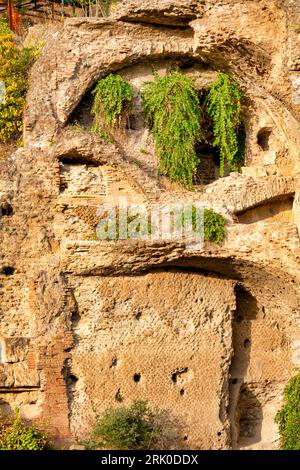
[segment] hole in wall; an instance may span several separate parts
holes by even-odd
[[[179,368],[173,371],[171,375],[171,380],[172,378],[173,383],[177,383],[177,381],[180,376],[188,371],[188,367],[184,367],[186,368]]]
[[[244,347],[246,348],[250,347],[251,342],[250,339],[249,340],[248,338],[244,340]]]
[[[78,324],[81,318],[78,312],[79,311],[74,311],[73,313],[72,311],[71,318],[71,322],[73,327],[76,327]]]
[[[123,400],[123,398],[121,394],[120,388],[119,388],[116,393],[115,396],[115,401],[119,402],[120,404]]]
[[[134,373],[133,379],[135,383],[136,383],[140,382],[141,378],[141,374],[140,373],[136,373],[135,375]]]
[[[196,175],[194,180],[195,184],[204,185],[210,184],[219,178],[220,164],[220,154],[217,148],[211,145],[202,143],[197,145],[196,149],[197,155],[200,161],[198,166]]]
[[[134,317],[136,320],[140,320],[141,316],[142,316],[142,312],[141,311],[137,311],[134,316]]]
[[[182,388],[180,391],[180,395],[183,396],[185,393],[185,389]]]
[[[269,140],[272,133],[272,129],[270,128],[263,128],[258,132],[257,137],[257,142],[260,148],[264,151],[268,151],[270,148]]]
[[[12,216],[13,214],[13,207],[8,203],[3,203],[0,207],[0,216]]]
[[[67,385],[70,386],[75,386],[76,382],[77,384],[78,379],[75,375],[71,374],[70,373],[67,377]]]
[[[15,271],[15,268],[11,266],[4,266],[1,271],[1,273],[7,276],[13,275]]]
[[[116,357],[114,357],[111,362],[110,367],[111,368],[116,367],[118,363],[118,361]]]

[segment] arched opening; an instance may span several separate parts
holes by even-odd
[[[259,146],[263,151],[267,151],[270,149],[269,140],[271,136],[272,132],[272,129],[270,128],[265,127],[260,130],[257,135],[257,142]]]

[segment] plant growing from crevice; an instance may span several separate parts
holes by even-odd
[[[92,130],[102,136],[106,140],[110,140],[110,131],[119,127],[120,127],[122,119],[128,115],[133,97],[133,87],[128,83],[119,75],[114,74],[110,74],[105,78],[100,80],[93,91],[94,99],[92,109],[92,113],[94,116],[94,121]]]
[[[300,450],[300,371],[299,373],[290,380],[284,391],[284,404],[281,410],[277,414],[275,420],[279,426],[279,431],[281,438],[281,448],[284,450]]]
[[[14,35],[4,19],[0,19],[0,83],[4,84],[5,88],[5,96],[3,102],[0,102],[0,143],[5,143],[11,140],[17,140],[22,130],[22,123],[23,113],[28,85],[28,77],[30,67],[41,50],[33,47],[24,47],[18,43]]]
[[[146,401],[136,400],[129,406],[120,406],[116,408],[110,408],[101,415],[96,416],[96,423],[93,429],[91,439],[85,442],[86,447],[90,449],[97,449],[102,448],[112,450],[128,450],[147,449],[151,448],[162,434],[162,430],[158,424],[156,415],[151,409]]]
[[[149,127],[155,143],[155,148],[160,164],[160,171],[174,181],[183,183],[187,188],[192,188],[193,184],[193,180],[199,163],[195,148],[196,143],[203,137],[201,126],[201,113],[198,93],[194,86],[192,79],[177,71],[174,71],[161,78],[156,71],[154,74],[154,81],[146,83],[142,90],[142,94],[144,115]]]
[[[221,243],[225,238],[227,233],[225,228],[226,222],[225,218],[220,214],[210,209],[204,209],[204,239],[211,242],[216,243]]]
[[[39,430],[35,425],[30,424],[26,424],[22,421],[19,410],[16,409],[12,420],[7,418],[1,418],[0,423],[0,450],[45,450],[50,448],[47,435]]]
[[[220,176],[224,176],[224,170],[225,162],[227,163],[231,171],[238,171],[243,163],[243,135],[241,131],[241,105],[244,95],[237,83],[230,78],[228,74],[224,73],[220,73],[216,81],[208,86],[208,92],[204,101],[204,105],[206,109],[206,114],[213,120],[213,134],[214,136],[213,145],[219,149],[220,153]]]

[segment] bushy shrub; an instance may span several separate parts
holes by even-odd
[[[277,414],[275,420],[279,426],[279,431],[281,438],[281,448],[284,450],[300,450],[300,371],[296,376],[291,379],[284,391],[284,404],[281,410]]]
[[[182,183],[190,189],[193,185],[193,181],[199,162],[195,148],[196,143],[200,141],[202,137],[201,122],[201,113],[198,93],[194,86],[192,79],[177,71],[173,71],[162,78],[155,72],[153,82],[146,83],[142,91],[143,104],[144,114],[154,139],[156,152],[159,159],[161,172],[165,174],[173,180]]]
[[[226,235],[226,227],[225,229],[226,222],[225,218],[220,214],[213,211],[214,210],[206,209],[204,211],[204,237],[205,239],[214,243],[221,243],[225,239]]]
[[[96,423],[93,430],[91,439],[84,444],[91,449],[103,448],[111,450],[126,450],[149,449],[161,435],[161,430],[156,422],[156,418],[155,413],[151,410],[146,401],[135,401],[129,406],[120,406],[116,408],[110,408],[101,415],[97,416]]]
[[[105,78],[100,80],[93,91],[94,99],[92,110],[94,117],[93,131],[99,134],[103,137],[109,140],[109,131],[121,124],[120,123],[123,116],[128,114],[133,97],[133,91],[132,86],[125,81],[120,75],[110,74]]]
[[[19,411],[16,410],[13,420],[4,419],[2,418],[0,422],[0,450],[45,450],[49,447],[47,435],[42,433],[35,425],[27,425],[22,422]]]
[[[5,84],[6,92],[5,100],[3,104],[0,103],[0,142],[4,143],[12,139],[17,138],[22,130],[22,118],[28,84],[28,79],[29,69],[35,58],[37,53],[34,48],[26,48],[21,45],[14,36],[4,19],[0,19],[0,80]]]

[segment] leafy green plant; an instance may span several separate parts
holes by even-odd
[[[142,90],[143,106],[144,114],[155,142],[156,153],[160,161],[160,166],[161,172],[167,175],[173,180],[177,182],[182,182],[187,188],[192,188],[194,178],[199,161],[195,149],[195,145],[203,136],[201,128],[201,113],[198,93],[193,84],[193,80],[177,71],[174,71],[161,78],[155,71],[154,76],[154,81],[146,83]]]
[[[96,423],[93,430],[91,439],[84,444],[90,449],[103,448],[113,450],[149,449],[162,434],[161,430],[157,423],[155,413],[151,410],[146,401],[136,400],[129,406],[120,406],[116,408],[110,408],[101,415],[96,417]]]
[[[282,408],[277,414],[275,420],[279,426],[279,431],[281,438],[281,448],[284,450],[300,450],[300,372],[290,380],[284,391],[284,400],[285,402]]]
[[[93,91],[94,99],[92,109],[92,113],[94,116],[93,131],[99,134],[107,140],[109,135],[109,131],[116,127],[120,126],[121,120],[124,115],[128,114],[133,97],[133,91],[132,86],[125,81],[120,75],[110,74],[105,78],[100,80]]]
[[[207,114],[213,121],[213,130],[214,138],[213,145],[219,148],[220,152],[220,175],[224,176],[224,167],[226,161],[232,171],[238,171],[243,163],[243,155],[241,155],[241,134],[239,134],[241,122],[241,103],[244,96],[237,83],[230,78],[226,73],[220,73],[216,81],[208,87],[208,92],[204,102]]]
[[[226,222],[225,218],[221,214],[217,213],[210,209],[204,209],[204,239],[214,243],[221,243],[225,239],[226,235],[226,227],[225,229]]]
[[[28,80],[29,68],[35,59],[38,52],[33,47],[23,47],[17,43],[13,34],[4,19],[0,19],[0,79],[5,85],[6,94],[4,103],[0,104],[0,142],[5,143],[10,140],[18,137],[22,129],[22,122],[23,110],[25,103],[25,99],[28,86]]]
[[[0,422],[0,450],[44,450],[49,449],[48,436],[44,434],[33,425],[25,425],[21,419],[19,410],[16,409],[13,420],[5,420],[2,418]]]

